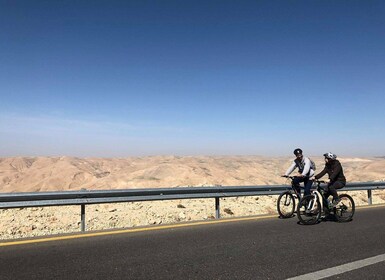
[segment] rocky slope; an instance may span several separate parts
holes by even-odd
[[[269,159],[257,156],[237,157],[162,157],[153,157],[114,159],[86,159],[66,157],[52,158],[43,157],[29,158],[0,158],[0,192],[50,191],[61,190],[134,188],[190,186],[231,185],[247,185],[284,184],[288,182],[280,176],[290,164],[290,158],[277,158]],[[87,230],[97,230],[111,228],[118,228],[196,220],[213,219],[215,214],[214,199],[196,199],[189,200],[125,203],[86,206]],[[0,210],[0,239],[9,239],[80,231],[80,207],[76,206],[61,207],[33,208]],[[246,197],[221,199],[221,216],[226,217],[276,213],[276,196],[263,196],[261,197]],[[348,181],[384,181],[385,159],[377,158],[343,158],[342,161]],[[367,204],[366,192],[351,192],[358,206]],[[373,203],[385,203],[385,191],[374,191]],[[317,171],[321,171],[323,163],[321,158],[312,158],[318,166]]]
[[[21,157],[0,159],[0,192],[24,192],[89,189],[155,188],[160,187],[226,185],[253,185],[282,184],[283,180],[280,176],[290,165],[291,158],[267,158],[255,156],[223,157],[175,157],[157,156],[153,157],[112,159],[61,157],[39,157],[31,158]],[[342,158],[341,161],[344,167],[346,176],[350,182],[361,181],[385,180],[385,159],[381,158],[360,159],[356,158]],[[318,167],[317,171],[321,170],[323,166],[322,158],[312,158]]]

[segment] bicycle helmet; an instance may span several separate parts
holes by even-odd
[[[334,160],[338,157],[336,155],[330,152],[326,153],[323,155],[323,156],[328,159]]]
[[[298,148],[296,149],[295,149],[293,153],[295,153],[293,154],[297,156],[298,155],[302,155],[303,151],[299,148]]]

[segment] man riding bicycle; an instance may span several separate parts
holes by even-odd
[[[299,194],[301,193],[300,190],[300,183],[303,182],[305,188],[304,195],[306,195],[310,194],[310,190],[312,185],[312,181],[310,179],[314,174],[314,168],[311,161],[308,157],[304,157],[303,155],[303,151],[299,148],[298,148],[294,150],[294,154],[296,157],[293,161],[292,165],[291,165],[283,176],[286,177],[290,175],[297,167],[298,169],[299,175],[296,176],[293,180],[293,184]]]
[[[325,158],[325,166],[323,170],[319,174],[315,175],[315,179],[318,179],[322,177],[327,173],[329,177],[330,181],[326,187],[325,186],[325,191],[324,195],[326,199],[331,195],[333,196],[333,206],[336,206],[339,202],[339,198],[336,189],[342,189],[346,184],[346,179],[344,175],[342,166],[340,162],[336,158],[338,157],[334,154],[329,152],[323,155]]]

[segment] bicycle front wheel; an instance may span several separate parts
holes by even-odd
[[[292,193],[288,191],[287,191],[279,195],[279,197],[277,203],[277,210],[281,218],[289,218],[293,216],[295,209],[295,199]]]
[[[355,205],[354,201],[350,195],[346,194],[341,194],[340,196],[339,194],[340,202],[336,205],[335,210],[335,216],[338,222],[348,222],[352,220],[355,210]]]
[[[298,205],[297,212],[298,218],[300,222],[301,223],[305,225],[311,225],[316,224],[319,220],[321,216],[321,206],[319,201],[316,196],[316,195],[311,194],[303,197],[300,201]]]

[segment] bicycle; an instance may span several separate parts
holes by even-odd
[[[300,195],[294,186],[294,182],[292,181],[298,176],[281,176],[283,177],[291,179],[291,190],[288,190],[280,194],[280,195],[277,201],[277,210],[280,218],[289,218],[293,216],[295,211],[296,201],[300,202],[299,201]]]
[[[352,220],[355,210],[355,205],[354,201],[350,195],[346,194],[339,194],[340,202],[335,206],[333,206],[332,202],[324,196],[324,187],[320,185],[327,182],[318,180],[314,180],[313,184],[317,187],[312,190],[310,195],[304,196],[300,201],[297,208],[297,215],[300,223],[307,225],[312,225],[318,223],[321,219],[323,217],[333,216],[337,222],[348,222]]]

